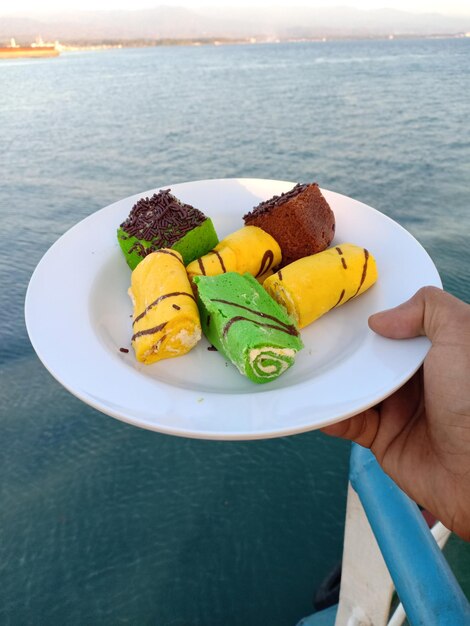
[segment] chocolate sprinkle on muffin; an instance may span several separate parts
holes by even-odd
[[[181,254],[185,266],[211,250],[219,242],[211,219],[205,216],[203,212],[190,205],[183,202],[170,193],[170,188],[158,192],[149,197],[140,198],[132,208],[128,217],[119,227],[117,233],[118,242],[129,266],[133,270],[148,255],[163,248],[175,250]]]
[[[172,247],[183,235],[204,222],[206,217],[202,212],[188,204],[184,204],[170,193],[169,189],[160,191],[149,198],[141,198],[133,207],[127,219],[121,224],[121,228],[129,235],[152,242],[152,252],[162,247]]]

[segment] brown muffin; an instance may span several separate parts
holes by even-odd
[[[260,203],[250,212],[243,217],[245,225],[257,226],[271,235],[278,243],[282,252],[282,267],[300,258],[322,251],[327,248],[333,239],[335,230],[335,216],[316,183],[306,184],[298,184],[287,192]]]

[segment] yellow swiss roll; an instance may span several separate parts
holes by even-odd
[[[282,257],[280,247],[273,237],[258,227],[252,226],[245,226],[229,235],[219,242],[212,251],[189,264],[186,269],[190,279],[198,275],[212,276],[228,272],[249,273],[258,278],[268,275],[270,270],[280,264]]]
[[[308,257],[302,258],[288,265],[265,280],[263,286],[274,299],[286,309],[299,328],[303,328],[332,309],[361,294],[376,282],[378,276],[376,262],[372,255],[365,249],[349,243],[344,243]]]
[[[186,353],[194,347],[201,337],[201,328],[198,310],[181,255],[177,251],[170,249],[161,249],[146,256],[132,272],[129,294],[134,304],[132,344],[138,361],[148,364],[167,358],[177,357]]]

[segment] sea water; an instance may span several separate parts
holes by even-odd
[[[321,186],[361,200],[397,220],[425,246],[440,271],[446,290],[470,301],[469,252],[470,143],[468,131],[470,112],[470,39],[333,42],[128,49],[66,53],[55,59],[0,61],[0,212],[1,222],[0,291],[3,309],[0,324],[0,624],[154,624],[160,626],[241,626],[293,624],[311,611],[315,589],[341,558],[349,445],[314,432],[280,439],[252,442],[212,442],[176,438],[134,428],[98,413],[70,395],[43,368],[29,344],[23,320],[24,295],[32,271],[49,246],[74,223],[115,200],[159,186],[203,178],[248,177],[318,182]]]

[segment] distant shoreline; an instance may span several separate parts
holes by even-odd
[[[87,40],[66,40],[56,44],[59,50],[64,52],[71,51],[102,50],[128,48],[146,48],[168,46],[202,46],[243,45],[297,43],[305,43],[309,42],[316,43],[348,41],[378,41],[401,40],[425,40],[470,38],[470,33],[457,33],[426,35],[413,34],[399,35],[394,34],[386,35],[338,36],[299,38],[268,38],[264,37],[236,38],[213,37],[207,38],[190,38],[184,39],[174,38],[165,38],[152,40],[146,39],[119,40],[115,39]],[[31,42],[21,42],[21,46],[28,46]]]

